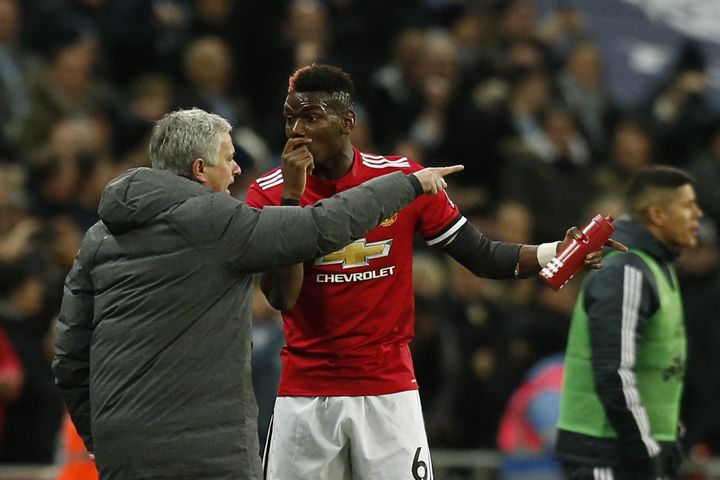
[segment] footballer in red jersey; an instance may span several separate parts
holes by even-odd
[[[321,478],[331,480],[433,479],[433,473],[409,347],[414,331],[412,272],[413,233],[419,232],[430,245],[438,246],[477,275],[493,278],[509,278],[533,275],[552,258],[561,242],[536,246],[490,241],[465,219],[443,191],[439,195],[421,197],[345,248],[306,263],[262,273],[261,286],[271,305],[282,311],[287,344],[283,349],[281,382],[263,463],[267,480]],[[371,178],[399,170],[409,173],[422,168],[407,157],[365,154],[353,147],[349,138],[356,120],[353,108],[354,86],[348,74],[333,66],[316,64],[299,69],[291,76],[284,113],[287,142],[282,154],[282,166],[259,177],[249,189],[246,199],[249,206],[310,205]],[[305,181],[282,177],[284,169],[296,164],[311,165]],[[586,267],[599,267],[603,254],[594,251],[586,259]],[[564,241],[580,237],[575,227],[568,230]]]
[[[400,212],[387,219],[366,235],[340,250],[305,264],[301,291],[294,307],[283,312],[287,344],[282,353],[283,368],[279,390],[280,396],[342,396],[379,395],[417,389],[408,345],[414,333],[414,314],[412,278],[413,237],[416,230],[431,244],[439,243],[455,233],[466,221],[443,191],[437,195],[420,197]],[[362,153],[353,148],[353,162],[350,170],[337,181],[308,175],[306,187],[300,201],[301,206],[310,205],[337,192],[354,187],[369,179],[398,170],[409,173],[422,169],[419,165],[404,157],[384,157]],[[249,206],[280,205],[283,188],[282,171],[278,168],[259,178],[252,185],[246,197]]]

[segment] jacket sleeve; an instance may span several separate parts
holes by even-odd
[[[589,279],[585,293],[585,305],[588,314],[593,378],[597,394],[604,408],[609,421],[617,433],[624,461],[628,463],[653,463],[660,452],[659,444],[651,435],[647,413],[638,389],[635,369],[637,354],[641,347],[646,321],[660,308],[656,287],[650,280],[652,275],[647,266],[635,254],[624,254],[621,261],[609,263],[603,269],[593,273]]]
[[[89,364],[90,346],[93,327],[93,314],[94,296],[93,289],[86,265],[87,259],[85,253],[90,246],[87,238],[93,234],[89,233],[84,242],[65,281],[63,298],[55,334],[54,346],[55,354],[52,366],[55,382],[61,390],[71,418],[88,451],[93,452],[89,390]]]
[[[359,186],[337,194],[308,207],[266,207],[261,210],[251,208],[242,203],[234,205],[232,214],[219,242],[220,250],[229,269],[240,272],[256,272],[275,267],[284,266],[310,260],[341,248],[364,235],[383,220],[409,204],[418,194],[415,184],[401,172],[395,172],[366,182]]]

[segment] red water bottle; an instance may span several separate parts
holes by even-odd
[[[585,258],[588,254],[598,250],[605,244],[614,230],[612,225],[613,217],[609,215],[603,218],[601,214],[597,214],[582,230],[582,236],[581,240],[571,239],[541,271],[539,275],[549,286],[556,290],[562,288],[583,266]]]

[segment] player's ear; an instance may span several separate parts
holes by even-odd
[[[351,133],[355,126],[356,118],[355,112],[351,110],[348,110],[343,113],[342,120],[342,133],[347,135]]]
[[[194,178],[201,183],[205,184],[204,183],[207,179],[205,172],[205,168],[206,166],[205,161],[201,158],[196,158],[191,165],[191,172]]]
[[[664,222],[665,214],[663,209],[657,206],[650,206],[647,210],[647,216],[652,225],[658,226],[662,226]]]

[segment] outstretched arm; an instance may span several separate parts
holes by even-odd
[[[521,249],[521,244],[493,241],[484,236],[478,229],[467,221],[460,229],[441,246],[443,250],[477,276],[498,279],[513,277]]]
[[[462,166],[461,167],[428,168],[409,175],[396,172],[368,181],[359,186],[337,194],[310,207],[266,207],[261,210],[251,208],[229,197],[216,194],[213,198],[215,209],[227,211],[231,218],[223,215],[210,221],[223,222],[222,236],[218,246],[228,268],[233,271],[257,272],[310,260],[339,249],[356,239],[360,238],[386,218],[402,209],[421,194],[436,191],[444,186],[442,176],[461,170]],[[192,199],[183,206],[189,209],[196,208]],[[207,202],[201,198],[197,202]]]
[[[489,240],[471,224],[467,223],[458,230],[457,234],[449,238],[441,247],[445,251],[457,261],[478,276],[497,279],[510,278],[525,278],[538,273],[552,258],[563,245],[574,238],[579,239],[583,237],[576,227],[569,228],[563,241],[537,245],[523,245]],[[602,268],[602,250],[588,254],[585,260],[585,268]],[[627,247],[613,240],[609,240],[607,245],[621,251],[627,251]]]

